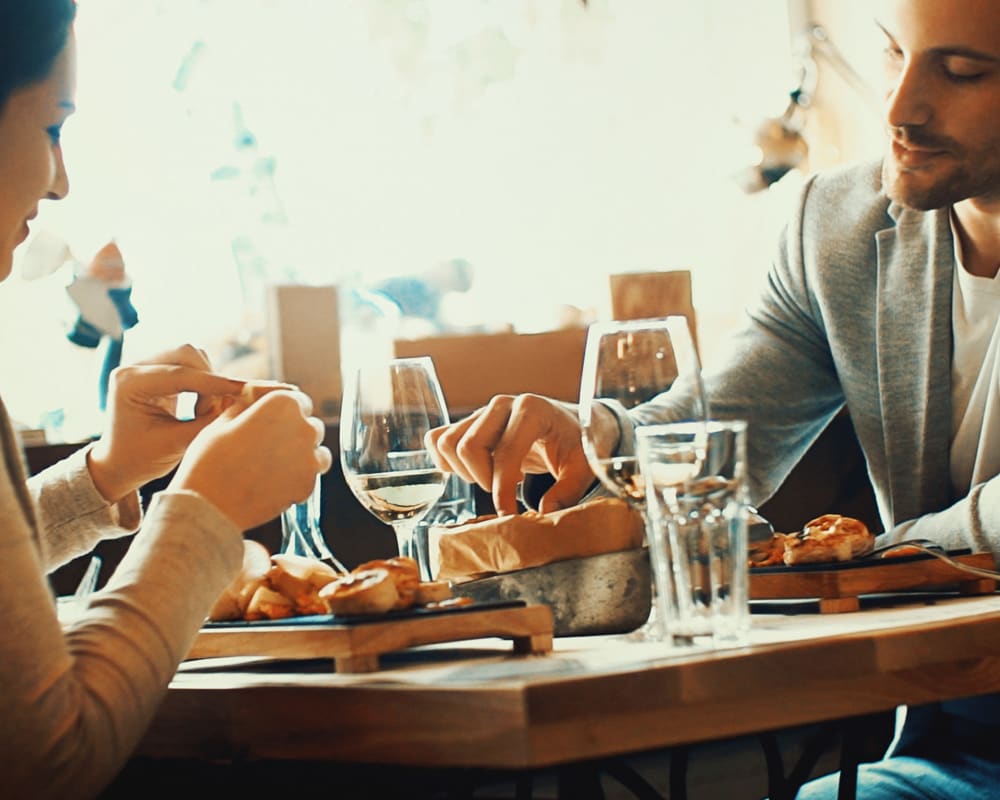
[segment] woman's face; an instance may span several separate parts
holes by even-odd
[[[68,184],[59,139],[62,125],[74,108],[75,86],[75,47],[72,34],[48,77],[43,81],[14,91],[0,110],[0,281],[6,279],[11,270],[13,250],[29,236],[28,221],[36,216],[40,198],[60,199],[68,192]]]

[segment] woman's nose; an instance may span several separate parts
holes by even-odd
[[[926,82],[912,63],[902,68],[889,88],[886,101],[886,121],[890,127],[909,127],[926,125],[933,117],[933,108],[931,94]]]
[[[61,147],[57,146],[54,149],[55,170],[52,182],[46,195],[49,200],[56,200],[64,198],[67,194],[69,190],[69,183],[64,161]]]

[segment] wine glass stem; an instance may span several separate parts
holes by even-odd
[[[413,535],[416,523],[412,520],[393,522],[392,527],[396,537],[399,555],[409,557],[419,561],[417,557],[416,548]]]

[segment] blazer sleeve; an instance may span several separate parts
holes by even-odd
[[[782,233],[776,255],[757,303],[748,309],[742,328],[730,340],[722,362],[705,371],[704,382],[711,416],[721,419],[744,419],[748,421],[748,463],[752,503],[761,503],[771,495],[845,402],[825,334],[823,319],[811,287],[815,259],[803,251],[803,232],[819,209],[813,207],[810,180],[802,192],[795,214]],[[679,383],[663,394],[627,413],[631,426],[689,418],[694,387]],[[633,448],[628,434],[621,440],[624,451]],[[619,414],[619,425],[626,431],[627,425]]]

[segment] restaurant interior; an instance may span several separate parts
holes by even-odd
[[[704,369],[711,369],[768,266],[774,241],[804,179],[812,172],[876,155],[882,146],[874,27],[864,0],[705,0],[696,4],[647,0],[461,0],[368,0],[353,5],[322,2],[88,0],[80,21],[80,112],[67,127],[67,151],[81,140],[71,198],[44,212],[22,269],[32,282],[29,303],[0,311],[0,328],[30,314],[39,332],[33,349],[5,367],[10,375],[41,362],[56,365],[33,388],[10,386],[4,398],[21,427],[29,470],[34,473],[74,451],[100,430],[98,393],[104,344],[88,350],[66,342],[67,284],[77,266],[111,240],[122,253],[139,322],[124,334],[126,358],[140,358],[182,338],[201,343],[225,375],[293,382],[309,394],[324,421],[335,464],[320,482],[318,521],[325,543],[346,569],[398,554],[395,532],[357,501],[339,459],[345,376],[369,358],[431,356],[453,421],[501,394],[535,393],[576,402],[590,323],[682,315],[689,324]],[[184,679],[129,771],[132,781],[158,781],[168,797],[182,774],[224,791],[234,763],[257,787],[320,790],[339,797],[544,798],[780,798],[794,782],[839,768],[848,737],[859,760],[881,755],[893,731],[892,699],[859,704],[847,727],[807,713],[768,730],[708,725],[685,744],[635,746],[611,710],[539,734],[587,741],[591,724],[620,731],[622,745],[522,758],[497,766],[464,753],[453,765],[417,754],[394,763],[383,752],[408,749],[407,736],[394,734],[377,757],[332,759],[282,718],[273,733],[236,734],[240,713],[226,702],[203,738],[186,749],[167,735],[212,690],[208,680],[183,698]],[[795,531],[822,512],[835,511],[879,530],[878,512],[849,416],[838,415],[775,495],[757,510],[778,531]],[[366,721],[346,730],[381,738],[363,704],[392,701],[392,693],[372,679],[367,697],[359,675],[336,676],[342,714]],[[88,555],[51,576],[56,595],[73,596],[95,561]],[[98,590],[130,544],[121,538],[99,544]],[[247,533],[273,553],[288,544],[281,518]],[[567,688],[565,698],[538,695],[539,715],[581,700]],[[313,659],[304,667],[311,692],[334,671]],[[489,492],[473,487],[472,513],[494,512]],[[532,700],[533,683],[520,675],[508,702]],[[635,707],[644,688],[621,683],[623,709]],[[277,707],[266,679],[246,700]],[[443,704],[486,702],[495,695],[452,696],[441,690]],[[405,652],[385,659],[389,672],[412,667]],[[309,693],[289,701],[297,710],[310,704]],[[147,501],[167,480],[145,487]],[[591,698],[603,710],[616,698]],[[767,695],[772,685],[743,687]]]

